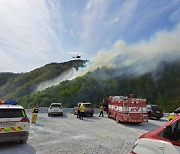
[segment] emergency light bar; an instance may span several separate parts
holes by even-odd
[[[16,105],[18,103],[12,100],[0,100],[0,105],[6,104],[7,105]]]

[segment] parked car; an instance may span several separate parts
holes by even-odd
[[[4,101],[0,101],[0,142],[17,141],[21,143],[26,143],[28,139],[30,128],[30,122],[27,116],[24,108],[13,101],[6,101],[2,100]]]
[[[63,113],[63,108],[61,103],[52,103],[48,109],[48,116],[55,115],[61,115],[62,117]]]
[[[168,122],[159,128],[153,131],[148,132],[140,136],[139,140],[136,141],[134,145],[133,149],[131,152],[131,154],[180,154],[180,116],[178,116],[178,117]]]
[[[159,119],[163,117],[163,112],[161,108],[159,106],[155,105],[148,105],[146,106],[147,108],[148,116],[150,119],[154,118]]]
[[[172,113],[168,116],[168,121],[169,121],[177,117],[178,116],[180,116],[180,107],[178,108]]]
[[[88,116],[92,117],[94,113],[94,108],[92,104],[88,102],[89,103],[78,103],[77,105],[81,104],[80,105],[84,104],[86,108],[84,115],[84,116]],[[73,111],[76,116],[77,114],[77,107],[74,107]]]

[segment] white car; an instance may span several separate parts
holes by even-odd
[[[55,115],[61,115],[62,116],[63,115],[63,111],[62,104],[60,103],[52,103],[49,108],[48,111],[48,116]]]
[[[178,118],[172,120],[168,122],[164,125],[157,129],[153,131],[151,131],[140,136],[140,139],[135,142],[133,149],[131,152],[131,154],[180,154],[180,116],[176,117]]]
[[[30,122],[27,116],[23,107],[19,105],[17,105],[17,103],[13,101],[6,101],[2,100],[4,101],[0,101],[0,142],[17,141],[18,141],[21,143],[26,143],[28,139],[30,128]]]

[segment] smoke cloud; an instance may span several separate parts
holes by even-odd
[[[180,24],[179,24],[171,31],[162,31],[158,32],[154,35],[148,40],[144,41],[140,41],[139,43],[135,44],[129,45],[125,42],[121,40],[115,42],[114,46],[109,50],[104,49],[99,51],[96,57],[92,59],[90,63],[88,64],[86,68],[79,73],[80,76],[83,75],[89,71],[92,72],[99,68],[103,68],[104,67],[118,70],[115,75],[117,76],[119,75],[126,74],[141,75],[148,72],[151,72],[157,69],[158,65],[162,62],[171,62],[180,59]]]
[[[56,85],[63,81],[75,79],[76,77],[85,75],[88,72],[92,72],[98,69],[105,68],[115,70],[107,74],[102,71],[100,73],[101,77],[107,77],[105,76],[111,77],[120,76],[125,74],[127,75],[131,75],[135,76],[142,75],[146,73],[156,71],[161,62],[172,62],[180,59],[180,24],[171,31],[162,31],[158,32],[152,36],[149,40],[145,40],[135,44],[129,45],[124,41],[120,40],[116,41],[112,48],[108,50],[107,49],[103,49],[98,52],[97,56],[90,61],[85,68],[81,68],[77,71],[73,68],[63,73],[58,77],[53,80],[44,82],[37,87],[36,92],[43,90],[53,85]]]
[[[67,80],[71,80],[77,77],[77,72],[75,68],[72,68],[64,72],[59,76],[56,78],[55,79],[43,82],[38,85],[35,91],[36,92],[44,90],[49,87],[54,86],[52,85],[56,85],[63,81]]]

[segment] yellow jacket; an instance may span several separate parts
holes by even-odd
[[[84,105],[81,105],[80,108],[80,112],[85,112],[85,108],[86,109]]]

